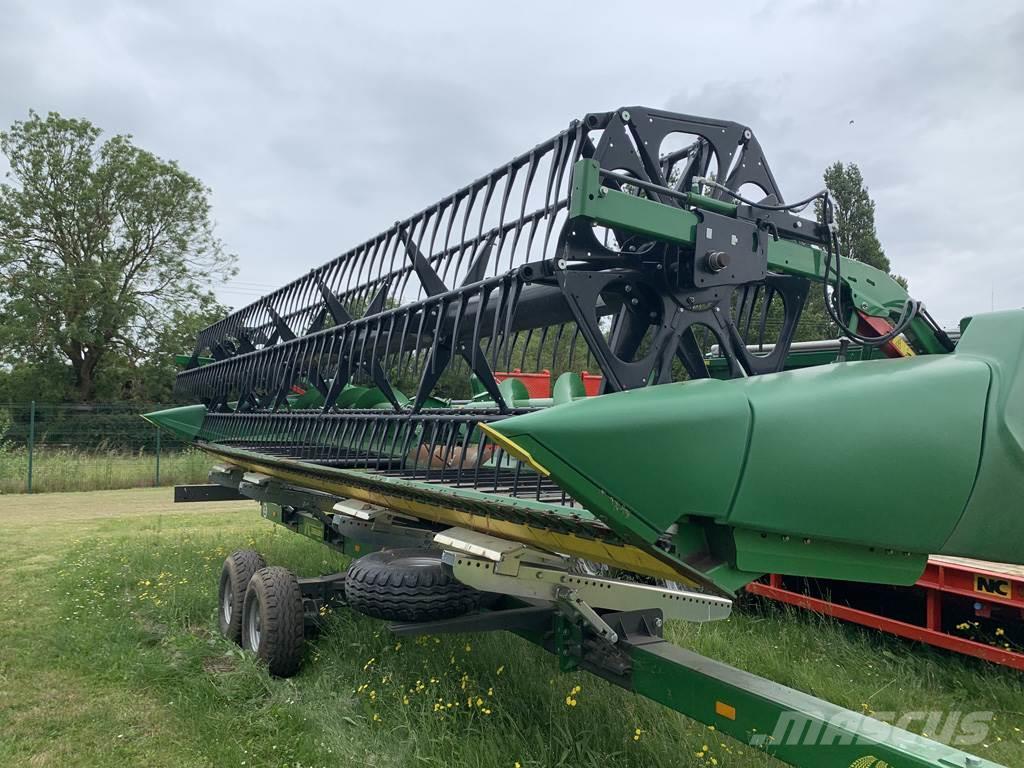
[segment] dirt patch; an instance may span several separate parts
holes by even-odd
[[[204,671],[209,674],[224,674],[234,671],[237,667],[236,660],[229,656],[217,656],[215,657],[207,657],[203,659],[202,666]]]
[[[109,518],[144,517],[167,515],[237,512],[253,512],[253,503],[248,501],[232,502],[195,502],[177,505],[173,500],[173,488],[168,487],[121,490],[36,494],[0,495],[0,525],[30,525],[39,526],[45,522],[68,522]]]

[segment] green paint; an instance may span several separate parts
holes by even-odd
[[[169,432],[184,441],[191,441],[197,438],[200,434],[207,411],[204,405],[187,405],[144,414],[143,418],[156,426]]]
[[[192,359],[192,355],[185,355],[179,354],[174,356],[175,365],[180,368],[183,368],[189,364]],[[197,360],[199,366],[207,365],[216,361],[211,357],[205,357],[199,356]]]
[[[996,763],[980,758],[966,763],[968,754],[767,680],[665,642],[629,648],[632,665],[632,688],[638,693],[747,744],[752,744],[786,763],[803,768],[914,768],[950,768],[968,765],[980,768],[1000,768]]]
[[[308,514],[299,513],[298,529],[299,533],[319,542],[323,542],[325,538],[325,527],[322,521]]]
[[[520,379],[513,377],[508,377],[499,383],[498,388],[499,392],[506,403],[515,403],[518,401],[528,401],[530,397],[529,391],[525,385]]]
[[[736,204],[730,203],[693,192],[687,194],[687,203],[699,208],[723,215],[735,217],[737,213],[738,207]]]
[[[692,381],[585,399],[495,423],[492,427],[525,449],[556,481],[625,540],[649,546],[673,523],[679,523],[678,557],[699,567],[721,587],[762,571],[901,584],[914,582],[932,552],[1020,563],[1024,525],[1018,513],[1024,489],[1024,314],[1018,311],[976,317],[953,354],[847,362],[729,381]],[[683,533],[692,526],[702,527],[698,536]]]
[[[585,386],[580,375],[574,372],[569,371],[560,375],[556,380],[553,387],[552,396],[553,404],[557,405],[569,402],[586,397],[586,391]]]
[[[988,367],[991,373],[991,382],[984,419],[985,427],[974,489],[955,528],[941,547],[940,552],[1001,562],[1022,562],[1021,504],[1024,499],[1024,310],[975,315],[958,343],[955,357],[969,357]],[[950,399],[949,407],[940,415],[943,423],[965,405]]]
[[[692,244],[696,238],[695,228],[699,220],[695,214],[672,206],[663,205],[637,196],[620,192],[601,186],[598,164],[592,160],[579,160],[574,167],[573,188],[571,193],[569,214],[570,218],[583,217],[580,226],[587,226],[586,218],[607,226],[623,228],[646,235],[684,244]]]
[[[261,516],[266,519],[279,524],[284,524],[284,519],[282,507],[278,504],[267,502],[261,502]]]
[[[670,384],[579,400],[553,408],[496,422],[495,429],[529,451],[571,494],[591,510],[598,511],[611,527],[627,529],[650,543],[683,515],[692,514],[725,519],[741,475],[741,462],[751,428],[749,404],[742,390],[725,382],[709,379],[681,384]]]
[[[808,576],[849,581],[912,585],[919,579],[925,568],[928,555],[908,552],[885,547],[867,547],[827,541],[815,541],[810,538],[736,528],[733,532],[737,567],[747,572],[778,572],[795,576]]]
[[[792,351],[787,355],[783,370],[792,370],[829,364],[837,362],[838,350],[808,350],[806,351]],[[728,361],[723,357],[716,357],[705,360],[709,373],[716,378],[731,378],[728,367]],[[869,359],[872,355],[872,347],[850,346],[846,354],[846,360],[850,362],[865,359]],[[873,353],[877,356],[881,353]]]
[[[588,220],[605,226],[623,229],[664,240],[690,246],[695,245],[697,217],[693,212],[645,198],[616,191],[600,185],[599,165],[593,160],[579,160],[575,165],[569,211],[570,219],[578,219],[579,226],[588,226]],[[908,297],[905,289],[888,274],[861,262],[839,256],[842,279],[850,289],[854,306],[868,314],[889,319],[902,310]],[[803,276],[821,282],[825,276],[825,254],[820,248],[797,241],[782,238],[768,240],[767,253],[768,266],[772,271]],[[735,215],[737,206],[690,193],[688,201],[700,207],[727,215]],[[918,323],[912,336],[922,335],[919,351],[940,352],[944,351],[923,323]]]

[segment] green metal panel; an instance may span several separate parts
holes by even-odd
[[[550,409],[497,422],[493,428],[529,451],[569,492],[613,527],[627,527],[650,542],[686,513],[725,518],[737,486],[750,428],[750,409],[742,389],[727,382],[709,379],[606,395],[568,403]]]
[[[685,515],[712,518],[740,528],[922,553],[937,552],[954,526],[970,493],[979,455],[989,372],[985,364],[955,355],[846,363],[726,382],[709,380],[667,385],[594,398],[498,422],[493,428],[520,445],[564,487],[615,530],[627,530],[649,541]],[[764,570],[761,561],[756,566],[736,564],[741,570]]]
[[[633,667],[632,684],[636,692],[741,741],[755,745],[784,762],[802,768],[965,768],[1000,768],[997,764],[895,727],[664,642],[632,647],[629,652]]]
[[[834,350],[799,350],[792,351],[787,355],[783,370],[791,370],[835,363],[839,353]],[[714,357],[706,360],[706,365],[709,372],[714,378],[731,378],[726,357]],[[882,353],[875,351],[872,347],[852,346],[847,350],[846,357],[847,361],[852,361],[881,357]]]
[[[580,375],[572,371],[568,371],[561,374],[556,380],[553,387],[552,396],[553,404],[558,405],[570,402],[574,400],[581,399],[586,397],[586,391],[585,386]]]
[[[694,564],[723,588],[734,588],[747,575],[767,571],[895,583],[912,583],[924,568],[924,556],[939,550],[955,526],[970,495],[979,458],[990,375],[987,363],[958,354],[851,362],[730,381],[706,380],[659,386],[575,402],[494,423],[490,429],[512,440],[573,496],[628,541],[653,543],[671,524],[679,522],[678,558]],[[993,550],[979,540],[971,556],[984,557]],[[683,535],[692,526],[695,538]]]
[[[298,517],[298,523],[297,528],[298,532],[318,542],[324,542],[325,526],[320,520],[311,515],[299,512]]]
[[[287,396],[288,407],[292,409],[305,409],[318,408],[323,405],[324,399],[322,393],[311,383],[307,381],[303,381],[302,386],[305,390],[303,394],[295,394]]]
[[[595,220],[610,227],[622,227],[631,231],[680,243],[691,244],[696,240],[695,228],[699,220],[695,214],[675,207],[653,203],[647,199],[603,187],[600,183],[599,166],[594,160],[579,160],[574,167],[573,186],[570,199],[569,218],[582,217]],[[581,222],[581,226],[588,226],[587,222]]]
[[[188,405],[145,414],[143,418],[158,427],[167,430],[183,441],[191,441],[199,437],[207,411],[204,405]]]
[[[1024,311],[1011,311],[974,316],[957,345],[956,354],[983,362],[992,372],[992,383],[985,420],[984,442],[974,491],[956,528],[938,551],[946,554],[963,555],[1003,562],[1021,562],[1024,520],[1024,387]]]
[[[268,502],[261,502],[260,510],[262,517],[278,524],[283,524],[284,520],[282,508],[279,504]]]
[[[606,226],[619,228],[686,245],[696,243],[697,215],[687,210],[606,188],[601,185],[598,164],[592,160],[580,160],[575,165],[569,213],[570,218],[581,217],[592,220]],[[850,288],[855,306],[865,313],[886,318],[902,309],[908,297],[906,290],[888,274],[861,262],[845,257],[840,257],[842,279]],[[771,270],[822,280],[825,276],[825,253],[818,247],[787,239],[773,239],[768,242],[767,253],[768,265]],[[690,194],[689,203],[699,206],[710,199],[714,205],[704,206],[718,213],[735,215],[736,207],[698,195]]]
[[[855,306],[867,314],[886,317],[901,310],[908,297],[906,290],[888,274],[866,264],[846,257],[840,257],[842,280],[849,285]],[[789,240],[781,239],[769,241],[767,252],[769,267],[774,270],[820,280],[824,277],[825,254],[820,248]]]
[[[919,579],[926,566],[928,555],[884,547],[855,545],[826,541],[816,541],[807,537],[742,529],[734,529],[735,565],[746,572],[774,572],[788,575],[903,585],[912,585]]]
[[[979,458],[986,397],[990,378],[987,365],[957,355],[844,363],[745,379],[741,384],[752,407],[754,424],[743,479],[727,521],[735,526],[927,553],[938,551],[952,530],[970,494]]]

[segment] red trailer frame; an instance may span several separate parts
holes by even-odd
[[[1018,628],[1024,628],[1024,569],[1014,566],[955,558],[931,557],[924,573],[911,590],[924,593],[925,609],[922,623],[913,623],[891,618],[873,610],[866,610],[792,589],[784,584],[784,576],[771,574],[766,582],[754,582],[746,587],[749,592],[771,599],[959,653],[972,656],[1024,671],[1024,653],[976,641],[947,630],[943,621],[944,597],[949,596],[972,599],[975,616],[986,618],[992,615],[993,608],[1004,614],[1009,613]],[[855,595],[858,586],[847,582],[845,586]]]

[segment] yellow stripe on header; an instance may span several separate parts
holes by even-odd
[[[530,453],[509,438],[499,433],[486,423],[478,423],[478,426],[496,443],[508,453],[514,457],[527,464],[536,471],[546,477],[550,476],[550,471],[544,467],[532,457]]]

